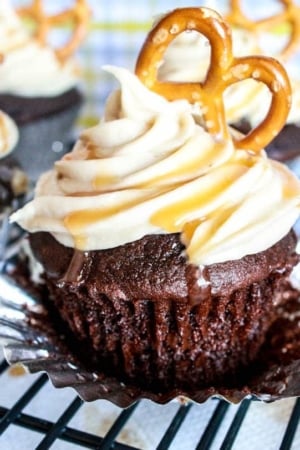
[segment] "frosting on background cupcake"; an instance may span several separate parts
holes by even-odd
[[[26,97],[49,97],[58,95],[72,88],[78,84],[78,68],[72,59],[62,63],[57,59],[54,51],[51,47],[43,45],[32,37],[22,21],[12,7],[9,0],[2,0],[0,4],[0,53],[4,55],[4,60],[0,67],[0,93],[18,95]]]

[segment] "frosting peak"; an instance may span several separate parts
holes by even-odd
[[[84,132],[71,153],[55,164],[54,169],[43,176],[38,183],[34,200],[11,217],[30,232],[45,231],[52,233],[58,241],[67,246],[76,247],[84,251],[111,248],[136,240],[148,234],[169,233],[180,233],[190,262],[200,265],[240,258],[245,255],[265,250],[283,237],[289,231],[299,214],[300,196],[300,182],[282,165],[268,159],[263,151],[255,154],[249,150],[236,150],[231,140],[219,141],[205,130],[192,106],[185,100],[170,101],[150,91],[132,74],[126,70],[108,66],[108,70],[119,80],[121,88],[113,93],[108,100],[103,118],[98,125]]]

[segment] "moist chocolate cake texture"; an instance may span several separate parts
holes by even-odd
[[[109,250],[86,252],[65,248],[48,233],[35,233],[30,235],[30,243],[37,260],[43,265],[51,300],[78,340],[86,346],[91,365],[110,374],[117,374],[124,380],[134,381],[140,386],[156,390],[179,389],[204,388],[242,380],[243,371],[256,356],[265,339],[265,334],[270,326],[278,317],[275,307],[288,301],[286,290],[289,274],[299,257],[294,252],[296,237],[291,231],[285,238],[266,251],[245,257],[238,261],[229,261],[205,267],[204,273],[199,273],[199,267],[187,264],[178,234],[152,236]]]

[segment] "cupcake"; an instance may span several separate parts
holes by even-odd
[[[248,54],[265,54],[269,56],[274,56],[284,64],[289,74],[292,86],[292,105],[285,125],[280,133],[269,144],[266,149],[270,157],[282,161],[287,161],[300,155],[299,141],[300,137],[300,87],[299,70],[294,71],[293,57],[300,44],[298,29],[298,17],[300,13],[300,8],[292,2],[283,2],[284,11],[276,15],[254,22],[244,15],[240,6],[240,2],[234,0],[229,2],[230,9],[227,15],[227,20],[232,27],[234,55],[241,57]],[[179,81],[204,81],[210,58],[210,50],[206,39],[197,32],[183,33],[176,38],[166,53],[159,71],[160,80]],[[270,91],[263,85],[255,81],[255,72],[252,80],[246,80],[229,87],[225,94],[225,104],[228,123],[241,132],[246,133],[260,123],[265,114],[267,106],[270,102]],[[278,25],[283,25],[287,23],[291,25],[290,37],[283,47],[281,44],[282,36],[277,36],[274,31]],[[262,35],[268,43],[262,48],[260,44]],[[265,37],[268,31],[269,38]]]
[[[191,398],[196,390],[240,381],[264,343],[269,329],[277,317],[278,306],[288,301],[291,290],[290,274],[299,259],[295,251],[296,241],[292,228],[299,214],[300,200],[300,182],[283,164],[269,159],[262,148],[280,129],[288,112],[290,89],[285,71],[275,60],[260,57],[232,59],[230,30],[218,14],[207,8],[184,8],[175,10],[160,20],[148,36],[138,59],[135,75],[124,69],[109,66],[105,68],[117,78],[121,87],[108,97],[104,115],[98,125],[83,132],[72,151],[55,164],[54,168],[39,179],[34,199],[10,218],[28,231],[31,250],[41,266],[49,298],[71,334],[78,352],[93,368],[152,393],[186,392]],[[223,90],[232,83],[253,73],[253,66],[261,70],[261,81],[266,82],[273,93],[272,107],[261,125],[245,137],[237,136],[234,141],[225,119],[222,97]],[[162,83],[156,79],[159,62],[170,42],[185,29],[197,30],[208,38],[212,46],[212,58],[207,83]],[[198,115],[200,101],[205,112],[203,116]],[[249,64],[246,72],[240,63]]]
[[[2,213],[6,207],[11,205],[13,199],[25,193],[28,187],[28,181],[25,173],[16,166],[4,164],[2,161],[13,151],[18,141],[18,130],[16,125],[12,119],[6,114],[0,111],[0,218]]]
[[[89,15],[85,0],[74,1],[73,9],[54,16],[46,16],[42,9],[41,1],[32,2],[32,5],[15,11],[8,0],[2,0],[0,7],[0,52],[3,56],[3,61],[0,67],[0,108],[11,116],[19,127],[19,142],[9,160],[18,163],[34,182],[40,173],[52,167],[53,162],[62,154],[68,150],[72,139],[73,126],[78,114],[82,99],[82,95],[78,87],[79,81],[79,73],[78,68],[72,58],[72,54],[76,49],[85,34]],[[66,20],[71,20],[74,25],[71,39],[62,48],[52,48],[47,41],[47,35],[53,28]],[[29,31],[21,17],[28,18],[37,26],[33,34]]]

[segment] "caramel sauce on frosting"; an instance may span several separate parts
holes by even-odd
[[[13,215],[12,219],[31,232],[48,231],[62,244],[84,251],[112,248],[138,239],[147,234],[180,233],[189,261],[200,266],[235,259],[267,249],[286,235],[299,215],[300,197],[300,181],[282,164],[268,159],[264,151],[237,150],[230,138],[223,141],[206,131],[192,105],[184,100],[169,101],[146,88],[137,77],[123,68],[106,67],[119,80],[121,87],[111,95],[107,102],[104,116],[98,125],[84,132],[71,153],[55,164],[54,169],[41,177],[37,186],[35,199]]]

